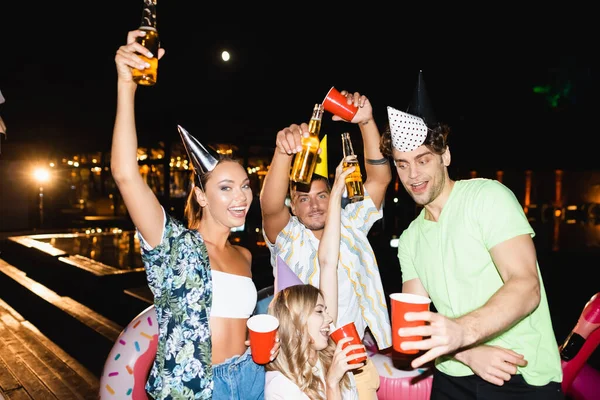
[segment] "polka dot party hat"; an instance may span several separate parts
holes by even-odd
[[[426,138],[427,134],[427,126],[422,118],[400,111],[392,107],[388,106],[387,109],[392,142],[393,147],[399,151],[404,152],[408,152],[413,150],[422,145]]]

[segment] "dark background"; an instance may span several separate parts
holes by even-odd
[[[428,10],[398,9],[372,3],[328,9],[314,3],[288,4],[289,10],[258,4],[161,0],[158,4],[158,28],[166,56],[161,60],[157,86],[138,90],[138,127],[141,146],[153,146],[160,140],[179,140],[176,125],[180,123],[203,142],[215,141],[273,146],[276,132],[290,123],[308,121],[314,103],[321,102],[330,86],[360,92],[370,97],[380,129],[387,124],[386,106],[407,109],[420,68],[422,72],[437,116],[452,126],[451,146],[454,164],[471,167],[596,168],[596,149],[600,143],[592,118],[596,106],[597,70],[591,61],[595,51],[594,36],[583,9],[538,10],[530,14],[493,5],[489,10],[445,10],[423,4]],[[22,157],[23,153],[47,154],[109,150],[116,96],[115,51],[125,42],[127,31],[140,25],[142,0],[110,0],[103,2],[3,2],[0,9],[0,89],[7,100],[0,110],[8,129],[8,138],[2,138],[2,158]],[[327,116],[321,133],[334,133],[357,127],[331,122]],[[226,49],[233,55],[229,64],[221,61],[220,52]]]

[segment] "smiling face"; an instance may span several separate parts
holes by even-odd
[[[327,184],[323,179],[315,180],[311,183],[309,192],[305,192],[297,190],[292,190],[291,195],[291,209],[294,215],[297,216],[301,223],[309,229],[313,231],[323,229],[329,204],[329,199],[330,191]]]
[[[328,345],[330,325],[332,323],[332,319],[327,312],[327,311],[323,297],[319,294],[316,305],[315,306],[307,321],[307,326],[308,332],[312,340],[311,343],[311,348],[316,351],[324,350]]]
[[[450,163],[450,153],[448,148],[442,155],[434,154],[426,145],[422,145],[415,150],[408,152],[401,152],[395,149],[393,151],[393,155],[396,168],[399,177],[404,187],[409,194],[418,205],[427,206],[436,200],[443,192],[446,186],[450,184],[447,168]]]
[[[228,228],[238,227],[244,224],[246,216],[253,199],[252,191],[247,173],[241,165],[234,161],[222,161],[214,168],[204,186],[204,192],[197,187],[195,188],[197,201],[203,209],[203,218],[211,218],[218,223]]]

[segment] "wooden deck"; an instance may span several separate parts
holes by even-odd
[[[97,377],[45,336],[32,324],[27,321],[5,302],[0,299],[0,399],[13,400],[46,400],[96,399],[99,391],[99,381]]]
[[[123,328],[100,314],[67,296],[63,296],[27,276],[24,272],[0,258],[0,400],[96,400],[99,395],[99,380],[106,356]]]

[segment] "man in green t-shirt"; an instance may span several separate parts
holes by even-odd
[[[409,194],[423,209],[398,239],[398,256],[402,272],[403,292],[423,295],[431,298],[437,312],[406,313],[406,320],[423,320],[428,323],[421,327],[400,329],[392,335],[426,337],[421,341],[406,342],[401,346],[406,350],[422,350],[423,354],[411,361],[413,369],[435,360],[435,367],[431,399],[563,399],[561,363],[533,241],[534,232],[513,192],[496,180],[487,179],[451,180],[448,173],[451,158],[447,140],[449,126],[437,122],[428,103],[421,72],[415,96],[406,114],[388,106],[389,127],[382,137],[381,148],[383,154],[393,157],[399,178]]]

